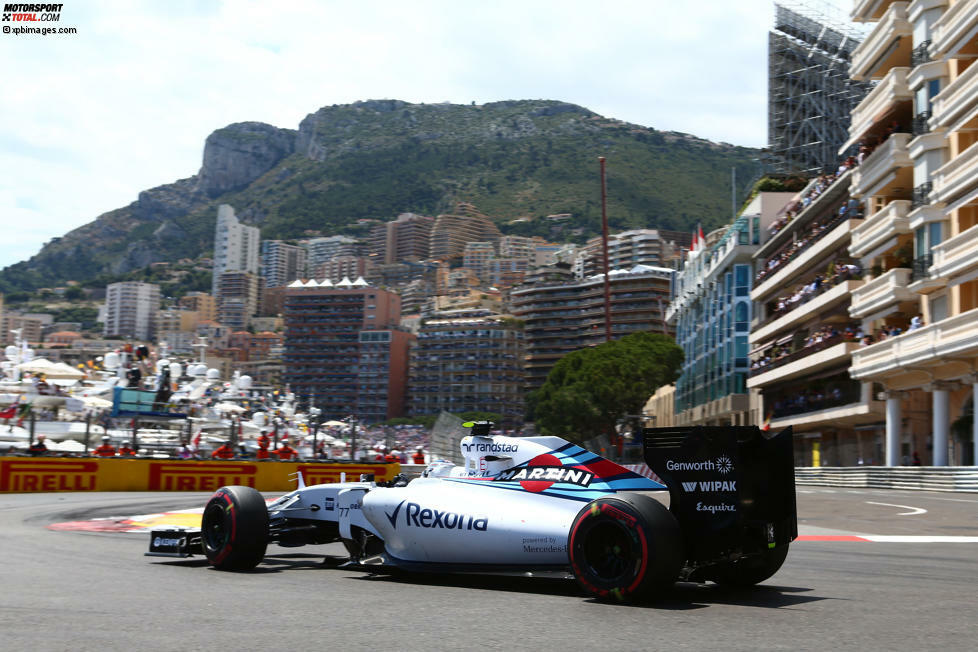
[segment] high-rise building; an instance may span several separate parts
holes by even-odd
[[[149,342],[154,338],[156,329],[156,317],[160,307],[160,289],[158,285],[140,282],[120,282],[108,285],[106,293],[106,317],[103,329],[104,336],[131,338]]]
[[[527,388],[533,390],[542,385],[554,364],[567,353],[606,341],[603,274],[582,281],[560,282],[547,282],[537,285],[524,284],[512,290],[510,297],[512,314],[525,322],[525,369]],[[632,333],[644,331],[673,334],[665,320],[675,272],[671,269],[638,265],[629,270],[613,270],[609,273],[611,337],[615,339]]]
[[[357,405],[355,413],[363,423],[376,423],[405,415],[406,403],[409,351],[415,336],[408,331],[394,328],[359,331],[359,356],[357,368]]]
[[[523,346],[522,325],[515,319],[482,311],[458,311],[454,313],[440,313],[425,321],[418,334],[411,356],[409,384],[409,414],[414,415],[437,414],[444,410],[453,413],[472,411],[494,412],[503,415],[505,427],[511,427],[522,421],[524,411]]]
[[[261,275],[265,280],[265,286],[269,288],[284,286],[295,280],[306,276],[306,262],[308,254],[306,248],[300,246],[288,244],[280,240],[262,240],[260,249],[261,259]]]
[[[359,256],[364,253],[362,245],[355,239],[349,236],[341,235],[310,239],[302,245],[308,250],[307,263],[308,270],[312,272],[322,264],[337,256]]]
[[[750,295],[753,279],[753,254],[760,248],[777,213],[792,197],[794,193],[759,193],[731,225],[724,228],[713,246],[691,251],[676,278],[675,294],[667,313],[667,320],[675,326],[676,341],[685,354],[681,375],[675,384],[675,425],[746,425],[751,423],[750,402],[747,386],[748,366],[748,333],[752,316]]]
[[[304,404],[310,402],[322,409],[326,418],[341,418],[352,415],[364,420],[376,418],[379,413],[375,399],[377,378],[373,375],[369,366],[379,369],[379,358],[361,358],[361,354],[379,355],[382,350],[386,351],[386,364],[388,400],[385,413],[391,418],[403,414],[403,389],[406,384],[406,365],[400,367],[401,346],[406,352],[407,342],[401,335],[391,335],[384,341],[373,339],[374,334],[396,331],[400,316],[400,301],[397,294],[361,283],[342,287],[309,281],[304,284],[299,280],[287,287],[284,310],[285,328],[284,333],[283,378]],[[359,415],[361,390],[373,397],[364,401],[364,409],[369,409],[368,414]],[[361,365],[365,365],[363,379],[370,387],[361,387]],[[362,347],[360,343],[383,344],[383,347]],[[362,341],[361,334],[372,333]]]
[[[852,56],[850,72],[854,78],[877,82],[874,90],[852,111],[850,141],[860,145],[862,161],[851,179],[850,193],[865,204],[865,222],[853,232],[849,251],[861,260],[870,277],[854,297],[850,313],[872,339],[852,353],[851,378],[873,384],[885,401],[885,422],[879,426],[885,464],[901,465],[918,456],[924,465],[973,464],[978,457],[978,420],[973,417],[978,385],[978,207],[978,0],[900,2],[859,0],[853,4],[853,20],[872,24],[872,29]]]
[[[260,300],[263,289],[262,280],[256,274],[240,271],[231,271],[221,274],[217,293],[218,315],[218,321],[229,328],[235,330],[247,329],[251,318],[257,314],[260,307]]]
[[[220,277],[223,273],[232,271],[247,272],[257,276],[260,270],[259,255],[260,229],[239,223],[234,210],[229,204],[219,205],[215,233],[212,292],[216,297]]]
[[[367,257],[340,255],[332,258],[318,265],[313,271],[312,277],[320,280],[327,279],[334,283],[340,282],[344,278],[355,279],[359,277],[370,278],[374,272],[374,264],[373,259]]]
[[[217,307],[215,297],[211,294],[200,292],[190,292],[179,299],[178,303],[180,307],[197,312],[199,321],[214,321],[217,317]]]
[[[428,257],[430,233],[434,222],[434,218],[404,212],[395,220],[376,226],[371,230],[369,252],[384,264],[419,261]]]
[[[850,78],[848,67],[851,58],[860,41],[861,33],[847,22],[822,15],[810,7],[791,9],[787,2],[775,4],[775,26],[769,33],[768,52],[769,79],[768,88],[768,148],[772,154],[775,170],[784,173],[806,173],[811,175],[833,171],[837,162],[837,151],[848,138],[849,113],[869,89],[868,85]]]
[[[465,246],[463,256],[463,266],[471,271],[485,284],[487,281],[487,274],[490,261],[496,257],[495,246],[490,242],[468,242]]]
[[[429,258],[446,262],[461,259],[464,253],[465,245],[470,242],[480,241],[489,242],[495,245],[501,237],[500,231],[490,218],[480,212],[471,204],[460,202],[456,214],[440,214],[435,220],[431,230],[430,241]]]
[[[666,261],[672,257],[675,246],[669,241],[664,239],[658,231],[653,229],[628,230],[608,237],[608,253],[609,269],[621,269],[641,265],[666,267]],[[590,238],[580,252],[582,273],[585,277],[603,273],[603,247],[601,237]]]

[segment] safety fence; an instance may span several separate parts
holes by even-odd
[[[389,480],[399,473],[400,465],[396,463],[360,463],[262,462],[242,460],[214,461],[129,459],[0,457],[0,493],[84,491],[211,491],[226,485],[246,485],[262,491],[287,491],[296,488],[295,472],[301,472],[307,485],[333,482],[358,480],[362,474],[373,474],[376,481]]]
[[[813,485],[858,488],[899,489],[953,492],[978,492],[978,467],[894,467],[859,466],[855,467],[795,467],[796,485]]]

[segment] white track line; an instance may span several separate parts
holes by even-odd
[[[887,506],[910,510],[910,511],[898,513],[897,515],[918,515],[927,513],[926,509],[903,505],[891,504],[866,501],[866,503],[872,505]]]

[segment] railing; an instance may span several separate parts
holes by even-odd
[[[913,118],[912,125],[912,135],[916,137],[930,132],[929,121],[933,112],[926,110],[919,113]]]
[[[844,213],[838,214],[824,225],[818,233],[809,236],[805,244],[792,252],[784,258],[779,260],[772,266],[768,267],[768,263],[773,259],[778,257],[778,253],[766,262],[764,268],[758,272],[755,278],[755,285],[759,283],[776,272],[780,268],[793,260],[803,253],[828,234],[837,226],[843,222],[850,219],[860,219],[863,215],[858,211],[850,214],[848,210]]]
[[[927,278],[929,275],[929,269],[933,263],[933,253],[928,253],[915,259],[912,264],[912,270],[910,279],[911,283],[920,280]]]
[[[834,275],[829,279],[823,281],[815,291],[804,295],[797,301],[788,304],[782,310],[774,309],[768,317],[754,327],[755,331],[777,320],[821,295],[835,288],[840,284],[849,280],[862,280],[862,272],[847,271]]]
[[[765,365],[750,369],[749,376],[754,377],[803,358],[833,346],[842,342],[856,342],[853,338],[843,333],[841,333],[835,336],[827,338],[818,343],[806,346],[798,350],[773,360]]]
[[[860,402],[861,398],[861,383],[854,381],[849,381],[844,388],[837,387],[825,390],[821,395],[813,393],[802,393],[797,396],[774,401],[774,406],[771,412],[773,418],[779,418],[798,415],[842,406]],[[765,404],[767,401],[767,396],[765,396]]]
[[[921,207],[930,203],[929,201],[930,195],[933,189],[933,181],[927,181],[915,187],[913,191],[911,206],[911,210]],[[929,117],[929,112],[927,112]]]
[[[922,42],[915,48],[911,51],[911,67],[915,67],[921,65],[930,61],[931,59],[929,52],[929,48],[931,44],[931,40],[927,40]]]
[[[856,466],[852,467],[795,467],[796,484],[862,488],[919,490],[950,492],[978,492],[978,471],[973,467],[905,467]]]

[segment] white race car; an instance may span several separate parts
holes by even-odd
[[[260,564],[270,541],[286,547],[342,541],[350,556],[344,566],[377,573],[395,569],[423,572],[570,572],[586,592],[603,599],[625,601],[640,599],[678,580],[750,585],[765,580],[781,568],[790,542],[797,536],[791,429],[770,438],[755,427],[647,429],[644,434],[645,461],[662,482],[656,482],[557,437],[516,438],[490,435],[491,423],[477,422],[460,442],[465,465],[434,461],[418,479],[376,483],[372,479],[306,486],[299,475],[297,489],[268,504],[257,490],[235,485],[219,489],[205,505],[201,528],[152,531],[149,555],[186,557],[201,551],[217,569],[248,570]],[[649,493],[669,491],[669,509]]]

